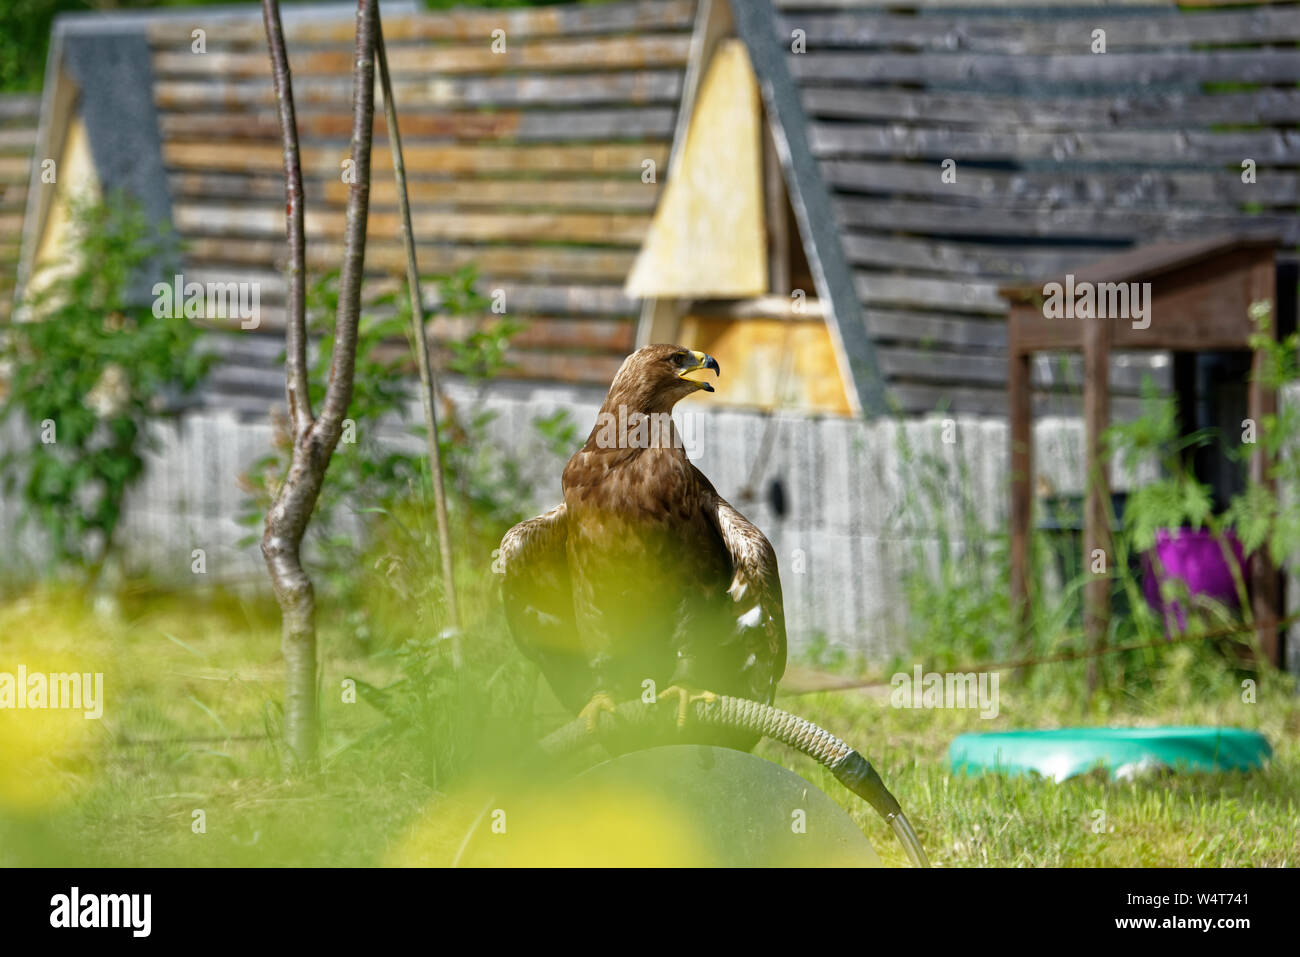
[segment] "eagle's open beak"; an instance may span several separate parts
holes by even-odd
[[[720,377],[720,368],[716,359],[705,353],[691,350],[691,354],[695,360],[694,364],[688,365],[679,370],[678,376],[685,379],[688,373],[703,369],[711,369],[716,375]],[[711,384],[704,381],[688,379],[701,390],[709,392],[715,391]]]

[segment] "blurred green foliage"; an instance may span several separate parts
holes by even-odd
[[[439,635],[445,628],[440,556],[423,422],[417,399],[410,306],[405,293],[392,292],[368,302],[360,324],[353,393],[343,437],[331,460],[306,540],[310,567],[322,583],[321,595],[364,647],[391,649]],[[522,519],[532,492],[515,451],[490,440],[495,410],[456,403],[444,392],[438,393],[439,439],[454,550],[488,557],[506,528]],[[487,313],[488,300],[476,291],[476,272],[472,266],[431,280],[438,290],[440,314],[470,323],[469,332],[446,340],[446,365],[482,394],[507,366],[507,347],[522,326],[511,318]],[[307,296],[308,324],[314,340],[309,357],[313,409],[319,409],[329,375],[338,292],[336,270],[313,281]],[[285,423],[281,420],[273,451],[252,465],[242,479],[248,495],[238,521],[251,530],[243,545],[258,541],[271,499],[288,469],[292,444]],[[576,427],[562,410],[534,421],[541,447],[563,461],[582,443]]]
[[[981,515],[981,502],[967,462],[938,450],[920,447],[909,441],[906,423],[900,421],[897,428],[902,498],[894,519],[899,535],[908,542],[903,586],[908,612],[908,647],[925,661],[942,670],[971,662],[993,661],[1008,651],[1005,637],[1011,633],[1010,601],[1005,583],[1009,572],[1006,534],[986,528]]]
[[[1212,492],[1208,485],[1195,479],[1188,453],[1215,442],[1214,430],[1202,429],[1187,435],[1180,434],[1178,407],[1175,397],[1161,393],[1149,376],[1144,379],[1141,390],[1141,413],[1133,420],[1112,424],[1104,437],[1111,456],[1126,469],[1132,482],[1124,510],[1123,521],[1135,549],[1144,551],[1154,546],[1158,529],[1201,528],[1210,520],[1213,510]],[[1139,464],[1146,459],[1157,461],[1162,473],[1153,480],[1137,482]]]
[[[1258,373],[1261,382],[1269,388],[1290,395],[1291,401],[1278,402],[1278,411],[1264,416],[1257,426],[1257,441],[1271,463],[1266,477],[1275,484],[1276,490],[1249,477],[1245,489],[1230,503],[1224,518],[1236,532],[1247,552],[1266,547],[1275,564],[1300,555],[1300,497],[1294,493],[1300,489],[1300,407],[1293,389],[1300,380],[1300,332],[1293,332],[1279,340],[1273,330],[1273,322],[1267,302],[1252,304],[1252,318],[1257,328],[1250,345],[1262,351],[1264,357]]]
[[[33,321],[12,322],[5,327],[0,357],[10,371],[8,396],[0,408],[0,420],[21,419],[27,443],[5,450],[0,460],[7,492],[19,486],[29,512],[47,531],[55,561],[97,567],[110,552],[127,490],[142,474],[150,421],[166,414],[168,401],[198,387],[212,359],[195,348],[200,332],[188,319],[156,316],[148,305],[128,305],[131,286],[147,263],[161,261],[174,250],[166,236],[151,232],[139,207],[119,194],[102,201],[76,200],[73,204],[73,232],[52,280],[30,294],[24,306]]]
[[[104,719],[57,725],[66,739],[33,761],[2,739],[20,713],[32,722],[59,717],[52,710],[12,713],[0,726],[0,866],[318,866],[447,865],[485,808],[513,807],[499,797],[513,780],[520,746],[566,719],[526,661],[510,649],[487,567],[467,559],[457,566],[465,587],[465,619],[473,630],[460,673],[450,671],[440,646],[412,647],[406,656],[365,654],[343,635],[335,617],[321,614],[322,760],[319,774],[289,778],[282,773],[278,744],[279,667],[268,658],[278,639],[279,615],[273,600],[232,591],[125,588],[116,615],[95,614],[71,587],[45,586],[7,594],[0,606],[0,651],[12,651],[15,636],[39,634],[40,647],[58,646],[107,671]],[[1042,683],[1002,685],[1000,716],[989,722],[970,709],[896,709],[872,695],[841,692],[778,698],[778,705],[806,716],[866,753],[907,810],[934,862],[946,866],[1294,866],[1300,838],[1300,702],[1286,676],[1261,675],[1256,702],[1243,701],[1239,677],[1186,646],[1172,646],[1150,686],[1112,690],[1088,700],[1076,692],[1082,665],[1044,667]],[[953,735],[963,732],[1118,722],[1137,724],[1227,724],[1262,731],[1276,750],[1269,768],[1253,774],[1166,775],[1122,781],[1089,775],[1061,784],[1030,778],[951,776],[944,759]],[[803,775],[851,812],[888,865],[906,866],[887,825],[820,767],[779,745],[763,742],[757,752]],[[18,785],[35,776],[42,785],[37,805]],[[355,702],[343,693],[349,677],[362,689]],[[1098,807],[1114,830],[1092,829]],[[54,667],[33,649],[28,665]]]
[[[1037,526],[1031,540],[1034,582],[1029,644],[1018,644],[1006,584],[1009,579],[1008,535],[1002,526],[989,527],[981,517],[981,493],[959,453],[910,446],[905,422],[898,425],[904,501],[896,522],[900,535],[912,543],[904,580],[907,603],[907,657],[894,660],[897,668],[919,660],[929,669],[950,670],[1083,649],[1081,592],[1092,571],[1078,561],[1079,537],[1049,533]],[[1114,610],[1107,639],[1110,645],[1156,643],[1166,636],[1166,624],[1145,600],[1140,556],[1154,546],[1157,529],[1207,528],[1219,535],[1236,534],[1247,554],[1266,547],[1277,563],[1300,552],[1300,446],[1300,410],[1292,400],[1256,424],[1255,443],[1205,430],[1182,436],[1176,399],[1160,393],[1149,381],[1143,384],[1141,411],[1134,419],[1112,425],[1106,435],[1108,455],[1128,474],[1130,484],[1119,530],[1114,534],[1106,572],[1111,581]],[[1214,675],[1258,679],[1261,666],[1246,653],[1255,643],[1255,633],[1246,627],[1234,635],[1181,645],[1176,653],[1154,648],[1105,655],[1098,661],[1107,686],[1125,695],[1146,693],[1168,682],[1167,670],[1175,666],[1197,684],[1185,686],[1190,696],[1214,683]],[[1268,475],[1278,484],[1276,490],[1252,481],[1216,516],[1209,488],[1196,479],[1189,462],[1189,452],[1219,440],[1244,471],[1251,453],[1261,448],[1273,461]],[[1300,381],[1300,333],[1276,341],[1265,303],[1250,310],[1258,331],[1252,343],[1265,354],[1260,377],[1270,388],[1284,390]],[[1236,611],[1204,596],[1190,597],[1180,579],[1161,581],[1163,599],[1188,611],[1186,634],[1252,623],[1248,601]],[[1085,662],[1047,664],[1029,671],[1026,685],[1040,695],[1084,688]],[[1159,466],[1156,476],[1139,481],[1138,465],[1144,461]],[[1079,513],[1053,515],[1062,528],[1078,527]],[[1231,560],[1240,595],[1244,595],[1244,572]],[[1086,465],[1081,461],[1074,466],[1081,476]]]

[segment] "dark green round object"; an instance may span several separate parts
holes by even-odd
[[[971,774],[993,771],[1013,774],[1036,773],[1058,782],[1103,765],[1115,777],[1124,778],[1150,770],[1197,771],[1223,771],[1250,770],[1260,767],[1273,753],[1266,739],[1257,732],[1233,728],[1205,727],[1158,727],[1150,728],[1079,728],[964,734],[954,739],[949,750],[949,763],[954,772]]]
[[[751,754],[721,747],[675,745],[630,752],[596,766],[563,783],[546,790],[506,799],[481,822],[467,847],[463,862],[471,866],[581,866],[604,867],[760,866],[880,866],[880,860],[859,827],[837,803],[799,775]]]

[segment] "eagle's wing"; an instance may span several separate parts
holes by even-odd
[[[538,663],[561,701],[573,709],[584,704],[587,676],[579,649],[566,547],[568,524],[565,505],[561,504],[538,517],[521,522],[508,531],[501,541],[497,567],[502,575],[502,598],[511,635],[523,653]]]
[[[786,662],[786,635],[782,593],[776,556],[773,547],[760,530],[714,491],[709,498],[708,516],[715,526],[731,559],[732,578],[728,592],[731,598],[737,632],[745,653],[743,675],[752,699],[767,703],[772,701],[777,683],[784,673]]]

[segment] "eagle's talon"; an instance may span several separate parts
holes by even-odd
[[[600,712],[616,713],[616,707],[612,698],[604,692],[596,692],[584,708],[579,712],[578,717],[584,720],[588,733],[593,733],[597,730]]]
[[[706,690],[694,690],[678,685],[673,685],[658,693],[657,700],[667,697],[678,697],[677,718],[677,726],[680,731],[686,724],[690,705],[696,701],[703,701],[707,703],[717,702],[717,696]]]

